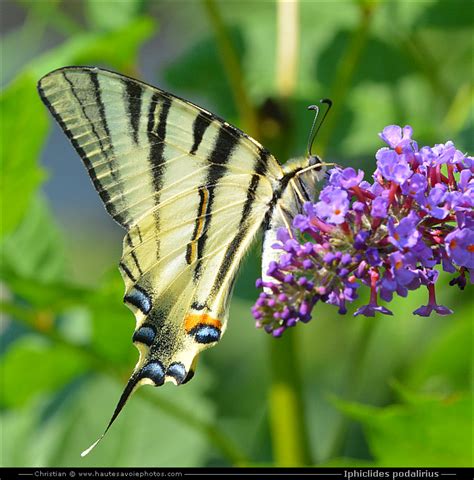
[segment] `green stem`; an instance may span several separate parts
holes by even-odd
[[[319,134],[319,138],[317,144],[317,148],[321,156],[323,156],[329,143],[342,111],[346,96],[349,90],[353,76],[356,70],[357,65],[367,41],[374,12],[377,7],[377,3],[365,2],[361,2],[360,7],[360,21],[357,29],[353,32],[352,37],[347,49],[341,59],[338,68],[330,97],[334,102],[330,115],[326,118],[325,125]]]
[[[345,377],[344,387],[341,396],[348,401],[355,401],[359,398],[363,377],[364,367],[368,351],[375,332],[378,321],[372,318],[367,317],[361,319],[362,324],[360,328],[360,332],[356,340],[354,350],[350,358]],[[343,449],[346,436],[351,420],[344,416],[339,421],[329,457],[327,458],[332,458],[338,456],[343,455]]]
[[[291,3],[286,0],[277,0],[277,34],[276,43],[277,47],[276,54],[276,82],[278,95],[282,98],[288,98],[293,95],[297,84],[298,71],[300,26],[299,21],[299,4],[298,0],[293,0]]]
[[[468,121],[474,97],[474,86],[469,82],[465,82],[464,84],[460,85],[454,98],[446,114],[442,123],[442,130],[448,130],[451,135],[458,134],[460,130],[464,127]]]
[[[231,40],[218,8],[214,0],[202,0],[208,16],[216,38],[221,60],[223,64],[234,98],[235,104],[242,122],[243,129],[251,136],[258,137],[258,128],[257,115],[249,98],[245,86],[244,78],[238,57]]]
[[[269,416],[274,462],[278,467],[311,465],[310,443],[306,425],[299,366],[297,359],[297,349],[295,332],[288,330],[281,339],[270,338],[270,362],[272,369],[272,381],[269,393]]]
[[[146,400],[180,422],[204,435],[208,440],[230,462],[235,465],[242,465],[249,462],[246,456],[234,442],[216,425],[202,419],[171,401],[166,399],[147,389],[140,389],[135,393],[140,397]],[[123,376],[119,369],[108,367],[110,361],[92,348],[81,345],[75,344],[62,336],[52,329],[41,328],[35,320],[40,315],[44,315],[44,312],[36,312],[9,302],[0,302],[0,311],[9,314],[52,342],[67,348],[73,353],[81,356],[94,370],[114,377],[122,383]]]
[[[275,462],[279,465],[306,465],[311,463],[308,447],[309,444],[304,419],[303,404],[293,337],[289,331],[281,341],[272,340],[270,347],[274,374],[273,382],[270,388],[269,396],[270,408],[270,426],[273,444]],[[219,11],[214,0],[202,0],[215,33],[222,61],[233,92],[234,98],[246,131],[253,136],[259,136],[258,132],[257,115],[247,95],[244,83],[244,79],[238,58]]]

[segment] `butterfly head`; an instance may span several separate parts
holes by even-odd
[[[322,165],[322,159],[317,155],[310,155],[308,158],[308,166],[313,167],[317,170],[317,166]]]
[[[316,105],[312,105],[308,106],[308,110],[312,110],[315,111],[315,115],[310,132],[308,140],[307,153],[307,158],[302,167],[297,174],[301,182],[305,183],[310,191],[314,190],[315,185],[322,177],[325,170],[325,164],[317,154],[313,154],[312,149],[314,141],[332,105],[332,101],[329,99],[321,99],[319,102],[327,107],[320,121],[318,122],[320,107]]]

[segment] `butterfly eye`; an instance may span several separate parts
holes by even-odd
[[[308,165],[310,166],[314,166],[322,163],[321,159],[320,157],[316,155],[313,155],[309,157],[308,161]]]

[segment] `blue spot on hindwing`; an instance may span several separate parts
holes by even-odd
[[[145,314],[145,315],[149,313],[152,307],[151,299],[147,292],[143,290],[137,286],[134,286],[130,291],[124,298],[124,301],[138,308],[141,312]]]
[[[134,342],[139,342],[144,344],[148,346],[151,346],[154,340],[156,334],[155,327],[148,325],[142,325],[139,329],[135,331],[132,340]]]
[[[217,327],[210,325],[204,324],[200,324],[195,327],[189,332],[194,338],[198,343],[207,344],[216,342],[220,339],[221,331]]]
[[[140,378],[148,378],[152,380],[155,384],[157,386],[163,385],[165,377],[164,369],[162,364],[158,361],[152,361],[146,365],[141,369],[140,374]]]
[[[179,362],[173,362],[168,368],[166,374],[171,377],[175,378],[178,385],[182,383],[185,379],[187,374],[186,370],[183,364]]]

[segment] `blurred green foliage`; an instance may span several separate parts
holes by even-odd
[[[439,398],[435,396],[418,396],[409,394],[403,403],[380,407],[340,402],[335,402],[339,409],[362,425],[371,452],[377,460],[377,466],[394,467],[404,467],[408,465],[416,465],[436,467],[450,465],[461,467],[471,467],[470,457],[471,453],[471,434],[466,425],[472,413],[472,402],[468,396],[453,395],[449,397]]]
[[[2,208],[1,238],[6,233],[12,232],[21,220],[29,206],[32,196],[44,178],[44,172],[38,164],[38,160],[47,132],[47,118],[42,106],[37,100],[37,94],[31,87],[34,83],[34,77],[26,75],[17,81],[2,93],[0,106],[2,114],[2,135],[4,139],[23,139],[13,151],[7,148],[6,144],[2,145],[1,160],[2,169],[1,182],[1,201],[4,206],[10,203],[10,199],[15,199],[15,208]],[[30,128],[31,119],[35,119],[35,128]],[[22,98],[21,104],[17,101]],[[30,132],[26,136],[24,132]]]
[[[450,317],[418,318],[409,313],[425,301],[423,291],[392,302],[393,317],[369,319],[339,317],[328,306],[317,307],[315,320],[288,333],[287,338],[277,341],[254,329],[249,308],[256,295],[252,284],[259,275],[258,246],[252,250],[243,266],[232,302],[230,328],[219,346],[203,355],[196,377],[188,386],[139,390],[98,449],[83,460],[78,455],[101,432],[138,355],[130,341],[134,318],[121,302],[123,286],[111,254],[105,258],[107,273],[101,277],[93,268],[74,276],[72,265],[94,256],[95,234],[86,217],[78,217],[76,230],[68,232],[52,212],[51,202],[41,191],[42,182],[56,174],[41,167],[41,153],[48,134],[47,114],[36,93],[36,80],[52,69],[75,64],[101,65],[138,77],[153,64],[154,52],[174,51],[173,56],[156,67],[149,80],[209,108],[254,135],[282,159],[303,154],[311,119],[304,108],[320,97],[331,97],[336,104],[315,148],[340,164],[373,169],[373,156],[380,143],[376,133],[390,123],[411,124],[420,143],[431,144],[452,139],[461,150],[473,152],[472,7],[468,1],[301,2],[298,25],[299,46],[295,88],[282,96],[276,76],[277,3],[260,1],[194,2],[109,1],[58,2],[23,1],[1,5],[16,20],[3,36],[1,115],[2,123],[1,181],[2,319],[1,462],[2,466],[125,466],[292,465],[472,466],[472,303],[469,292],[458,293],[441,276],[439,298],[456,312]],[[285,411],[274,411],[275,386],[286,381],[275,369],[284,364],[297,381],[286,386],[297,396],[305,429],[295,430],[301,438],[277,438],[278,422],[286,423]],[[222,51],[222,38],[231,44],[234,63]],[[303,452],[285,456],[285,441],[289,451],[295,448]],[[75,238],[82,238],[78,248],[68,251]]]

